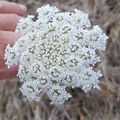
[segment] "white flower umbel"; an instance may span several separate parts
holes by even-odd
[[[48,5],[42,7],[37,10],[38,16],[36,21],[33,20],[34,16],[30,16],[21,19],[17,26],[16,32],[20,32],[21,36],[14,46],[8,45],[5,51],[5,57],[6,63],[9,68],[14,64],[18,64],[19,66],[18,72],[17,76],[21,79],[20,80],[23,84],[20,89],[24,95],[30,100],[34,100],[39,101],[41,93],[46,92],[50,99],[52,104],[63,104],[65,100],[67,100],[72,96],[66,91],[66,87],[80,87],[86,92],[94,88],[99,89],[99,79],[102,75],[100,71],[94,71],[93,66],[98,62],[100,62],[100,57],[96,54],[96,50],[105,50],[106,42],[108,38],[99,26],[91,26],[89,19],[87,14],[79,10],[75,10],[74,12],[61,12],[55,7],[51,7]]]

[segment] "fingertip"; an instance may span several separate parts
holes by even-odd
[[[23,16],[27,15],[27,7],[25,5],[19,4],[19,6],[21,10],[20,15]]]

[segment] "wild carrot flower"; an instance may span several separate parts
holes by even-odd
[[[30,101],[33,100],[39,101],[40,96],[43,92],[47,93],[53,104],[63,104],[65,100],[67,100],[72,96],[66,91],[66,87],[71,87],[73,88],[78,87],[82,88],[82,90],[86,92],[94,88],[99,89],[99,79],[102,75],[100,71],[94,71],[93,68],[96,63],[100,61],[100,57],[96,54],[96,50],[105,50],[106,43],[107,37],[103,31],[99,26],[91,26],[91,24],[87,14],[79,10],[75,10],[74,12],[61,12],[55,7],[51,7],[48,5],[42,7],[37,10],[38,16],[36,21],[33,20],[34,16],[29,16],[21,19],[17,26],[16,31],[17,32],[21,33],[21,36],[12,48],[10,45],[7,46],[5,52],[5,57],[6,63],[9,68],[14,64],[19,64],[18,75],[17,75],[20,79],[23,84],[20,89],[22,91],[23,95],[27,97]]]

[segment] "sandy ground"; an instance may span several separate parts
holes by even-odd
[[[31,102],[26,102],[19,90],[20,84],[18,81],[19,80],[0,81],[0,120],[120,120],[120,0],[8,0],[11,1],[18,2],[27,5],[29,13],[34,14],[37,7],[39,7],[44,4],[50,4],[55,5],[64,11],[71,11],[76,8],[83,10],[89,14],[91,21],[95,24],[99,24],[110,37],[107,44],[107,48],[106,53],[100,52],[101,58],[103,59],[102,63],[98,66],[103,72],[104,76],[101,80],[100,84],[101,88],[101,91],[93,90],[87,94],[83,93],[80,89],[71,90],[71,93],[74,97],[61,106],[54,106],[49,104],[49,100],[45,94],[39,103]]]

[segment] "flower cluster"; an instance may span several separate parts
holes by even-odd
[[[108,38],[99,26],[91,26],[89,19],[87,14],[79,10],[75,10],[74,12],[61,12],[55,7],[51,7],[48,5],[42,7],[37,10],[38,16],[36,21],[33,20],[35,16],[29,15],[27,17],[21,19],[16,28],[16,32],[20,32],[21,36],[14,46],[7,45],[5,52],[5,57],[6,63],[9,69],[13,64],[19,64],[18,74],[17,75],[20,79],[23,84],[20,89],[22,91],[23,95],[27,97],[30,101],[33,100],[39,101],[41,93],[46,92],[53,104],[63,104],[65,100],[68,100],[71,96],[66,89],[66,87],[80,87],[83,91],[88,92],[91,88],[95,88],[99,89],[99,79],[102,75],[100,71],[93,70],[94,65],[98,62],[100,62],[100,57],[96,54],[96,50],[105,50],[106,42],[107,38]]]

